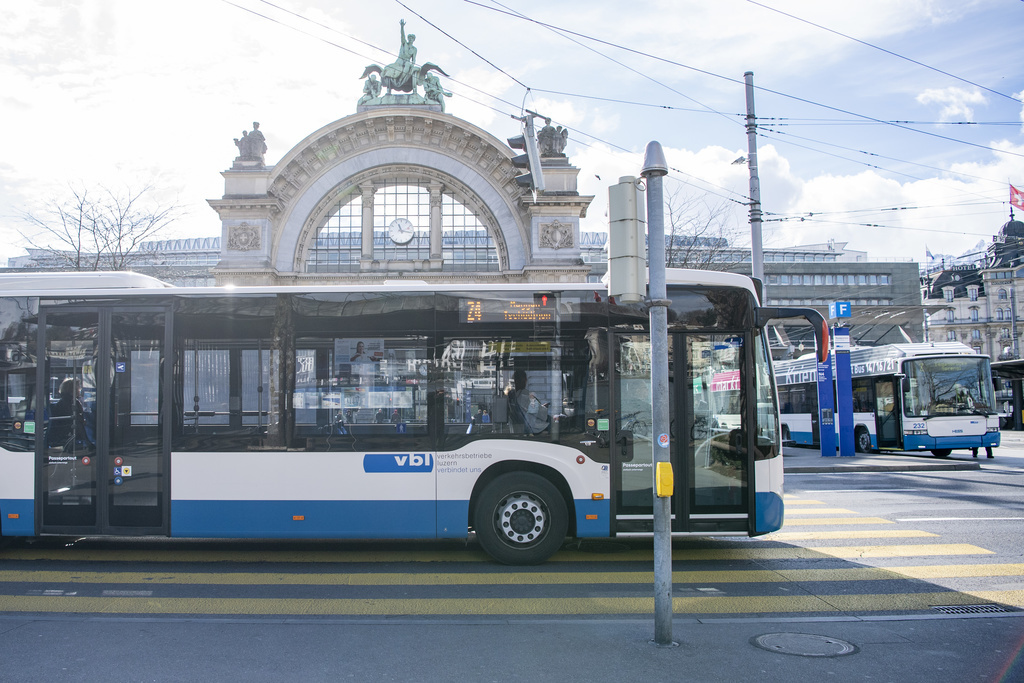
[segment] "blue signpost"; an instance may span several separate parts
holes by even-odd
[[[824,362],[817,362],[817,385],[819,412],[819,436],[821,456],[836,456],[836,443],[835,420],[832,366],[832,355]]]
[[[850,332],[849,328],[834,327],[832,337],[834,341],[836,398],[836,416],[839,426],[839,456],[855,456],[855,449],[853,422],[853,411],[852,380],[850,356]]]
[[[853,456],[855,452],[853,425],[852,382],[849,351],[850,345],[850,329],[835,326],[832,333],[835,369],[835,392],[836,400],[835,411],[830,417],[839,422],[839,439],[838,448],[840,456]],[[824,427],[825,419],[823,410],[820,424],[822,455],[834,455],[836,450],[834,422],[828,436],[829,443],[826,448],[826,431]],[[829,319],[848,318],[852,316],[852,308],[849,301],[837,301],[829,304]],[[827,399],[830,410],[833,404],[831,388],[831,367],[827,367],[830,394]],[[821,371],[819,366],[819,403],[823,408]]]

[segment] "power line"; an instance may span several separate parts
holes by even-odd
[[[678,178],[672,178],[683,184],[692,186],[701,191],[718,197],[727,201],[746,206],[749,202],[749,198],[742,194],[731,189],[714,184],[685,172],[678,168],[672,167],[672,171],[677,174],[685,177],[691,179],[692,183]],[[255,15],[296,31],[308,36],[316,38],[328,44],[365,59],[372,59],[346,47],[320,37],[309,33],[298,28],[284,23],[274,18],[237,4],[228,0],[222,0],[227,4],[246,11]],[[450,34],[446,32],[420,14],[412,10],[399,0],[395,1],[409,11],[413,12],[419,18],[459,45],[469,50],[476,56],[484,61],[489,65],[529,90],[530,88],[510,74],[509,74],[470,48]],[[373,49],[381,51],[387,54],[395,54],[384,49],[362,40],[343,33],[321,23],[306,18],[301,15],[281,7],[267,0],[259,0],[265,4],[320,27],[329,30],[345,37],[356,41]],[[593,140],[606,145],[610,148],[632,154],[638,154],[638,152],[633,151],[599,137],[574,128],[575,131]],[[471,89],[514,109],[518,109],[517,105],[480,89],[455,79],[450,79],[454,82]],[[465,95],[461,95],[467,100],[502,114],[508,114],[508,112],[484,103]],[[860,163],[871,168],[877,168],[880,170],[888,170],[883,168],[837,155],[832,154],[831,156],[856,163]],[[741,197],[745,201],[741,201],[708,189],[704,186],[710,186],[727,193]],[[812,218],[800,216],[795,216],[773,219],[778,221],[787,220],[816,220]],[[511,14],[513,16],[535,23],[546,26],[546,25],[520,14]],[[641,103],[622,101],[617,102],[642,106],[659,106],[657,105],[646,105]],[[882,226],[871,224],[852,224],[854,225],[870,227],[895,227],[893,226]],[[858,150],[851,150],[859,153],[872,155],[881,158],[890,158]],[[570,96],[574,95],[567,93],[561,93],[554,91],[538,90],[538,92],[549,92],[555,94],[560,94]],[[618,64],[622,63],[587,47],[601,56],[603,56]],[[726,117],[727,115],[721,112],[708,108],[707,113],[716,113]],[[584,142],[576,139],[576,143],[585,147],[593,147]],[[918,180],[927,180],[906,174],[900,174]],[[557,33],[561,30],[554,27],[548,29]],[[897,159],[890,160],[913,164],[915,162],[908,162]],[[820,153],[829,154],[820,150],[814,150],[811,148],[806,148]],[[770,131],[779,135],[785,134],[780,131]],[[832,143],[810,140],[816,142],[827,145]],[[874,123],[887,123],[875,119]],[[679,108],[665,106],[664,108],[673,109]],[[937,168],[935,167],[930,167],[920,164],[916,164],[929,168]],[[626,68],[632,70],[630,66],[622,65]],[[789,143],[794,145],[804,147],[795,143]],[[788,135],[799,138],[801,136],[794,136],[788,133]],[[591,99],[607,99],[594,97]],[[768,214],[781,216],[783,214]],[[474,2],[470,2],[470,4],[479,4]],[[510,14],[509,12],[502,12],[500,13]],[[588,97],[584,95],[578,95],[581,97]],[[898,173],[895,170],[889,172]],[[844,223],[835,222],[839,225]],[[574,33],[568,30],[567,33]],[[581,45],[583,48],[588,46]],[[731,79],[726,78],[726,80],[735,80]],[[578,41],[572,40],[578,44]],[[630,48],[621,48],[628,50]],[[691,110],[704,112],[700,110]],[[981,178],[977,178],[983,180],[988,180]],[[738,114],[734,116],[742,116]],[[834,145],[838,147],[842,146]]]
[[[690,101],[703,107],[709,111],[718,114],[739,125],[744,125],[740,122],[731,120],[728,115],[713,108],[680,91],[675,89],[632,67],[574,39],[568,35],[569,32],[564,32],[554,27],[544,24],[540,24],[549,30],[594,53],[644,78],[681,96]],[[519,12],[510,9],[496,0],[490,0],[495,4],[510,12],[514,15],[529,21],[534,21],[529,17]],[[554,92],[545,90],[536,89],[536,92]]]
[[[744,81],[705,70],[639,50],[540,21],[524,15],[490,7],[474,0],[462,0],[467,3],[494,12],[521,19],[558,32],[562,32],[675,66],[738,85],[745,85]],[[920,130],[901,124],[896,123],[796,96],[755,84],[756,89],[763,92],[877,123],[955,143],[1018,157],[1024,158],[1024,154],[999,149],[927,131]]]
[[[921,62],[884,48],[875,45],[805,19],[753,0],[746,0],[750,3],[782,15],[855,42],[946,76],[1016,102],[1023,102],[1020,98],[1000,92],[956,75]]]
[[[454,42],[467,50],[490,66],[509,78],[522,87],[531,90],[528,86],[517,78],[495,64],[467,45],[439,27],[419,13],[409,7],[400,0],[395,0],[395,2],[416,16]]]

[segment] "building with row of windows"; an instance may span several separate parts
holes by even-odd
[[[934,341],[960,341],[997,361],[1021,358],[1021,334],[1024,329],[1018,322],[1024,318],[1024,312],[1019,303],[1024,292],[1024,223],[1014,220],[1011,213],[1011,220],[1004,224],[987,249],[984,259],[972,265],[957,265],[929,275],[922,281],[922,298],[929,311],[927,322],[927,339]]]
[[[546,123],[536,136],[539,158],[545,189],[536,193],[521,184],[513,150],[486,130],[444,112],[444,95],[364,95],[353,113],[315,130],[268,166],[265,138],[257,123],[236,142],[239,154],[225,172],[223,196],[207,201],[220,220],[219,234],[199,239],[154,241],[141,246],[131,268],[180,285],[370,284],[411,279],[419,282],[510,283],[600,282],[607,270],[607,233],[579,229],[593,197],[578,193],[578,172],[564,152],[569,132]],[[824,312],[832,301],[851,301],[854,313],[851,323],[856,344],[921,341],[924,329],[917,266],[912,261],[880,260],[833,242],[764,251],[767,305],[813,306]],[[670,235],[665,246],[669,266],[752,272],[750,250],[730,246],[724,239]],[[787,326],[772,331],[773,352],[778,356],[812,345],[809,327]],[[60,268],[59,255],[36,249],[11,261],[9,268]]]

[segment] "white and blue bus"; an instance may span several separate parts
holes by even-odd
[[[414,282],[361,286],[176,288],[130,272],[0,275],[0,531],[5,536],[62,535],[161,535],[184,538],[475,538],[489,555],[510,565],[542,562],[567,538],[653,534],[649,315],[643,305],[619,305],[593,285],[430,285]],[[751,279],[733,274],[670,270],[671,456],[678,484],[672,503],[674,534],[764,534],[782,525],[782,467],[775,390],[763,330],[769,318],[804,316],[827,335],[819,315],[806,309],[763,309]],[[730,420],[715,419],[724,405]]]
[[[946,457],[955,449],[993,448],[1000,445],[999,420],[989,358],[960,343],[895,344],[875,347],[854,347],[850,352],[854,439],[857,452],[886,451],[931,451],[936,457]],[[817,361],[807,356],[797,359],[774,362],[780,402],[783,440],[802,445],[819,446]]]

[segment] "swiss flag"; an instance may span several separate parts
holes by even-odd
[[[1024,211],[1024,193],[1014,187],[1015,186],[1010,185],[1010,201],[1011,205]]]

